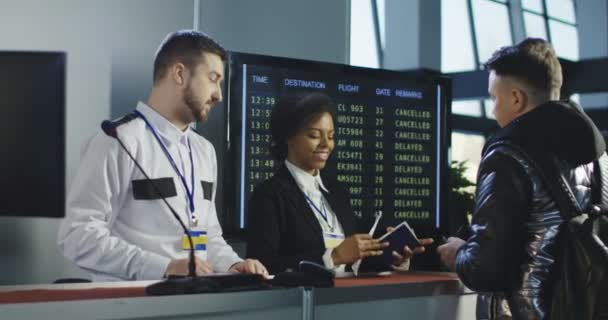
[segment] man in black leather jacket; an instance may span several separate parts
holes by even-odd
[[[563,221],[557,205],[535,167],[527,160],[529,154],[541,154],[555,157],[575,193],[582,208],[588,208],[592,200],[592,190],[597,180],[592,163],[605,152],[605,143],[598,129],[577,104],[558,100],[562,82],[561,67],[553,49],[546,41],[538,39],[527,39],[518,44],[498,50],[486,64],[489,73],[489,93],[495,104],[494,113],[501,129],[485,144],[478,173],[474,215],[468,239],[451,238],[437,249],[443,262],[457,273],[467,287],[480,292],[478,302],[478,318],[505,319],[549,319],[551,288],[555,274],[554,262],[560,250],[556,245],[558,230]]]

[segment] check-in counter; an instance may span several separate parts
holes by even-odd
[[[409,272],[375,277],[338,278],[334,288],[277,288],[266,290],[169,296],[146,296],[145,287],[153,282],[127,282],[20,286],[0,287],[0,318],[5,319],[205,319],[362,319],[370,320],[391,319],[474,319],[475,294],[464,287],[453,273],[427,273]]]
[[[314,300],[314,320],[335,319],[338,314],[340,319],[361,319],[372,320],[395,319],[475,319],[476,294],[465,288],[454,273],[435,273],[410,272],[406,273],[377,276],[336,279],[335,288],[318,288],[313,291],[310,299]]]

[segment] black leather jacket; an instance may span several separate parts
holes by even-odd
[[[553,266],[558,250],[556,243],[559,228],[563,221],[557,205],[535,168],[528,160],[527,153],[547,153],[557,158],[561,166],[560,170],[566,174],[580,204],[585,208],[591,203],[594,178],[592,161],[597,159],[605,150],[605,143],[598,130],[588,117],[574,104],[562,102],[551,102],[540,106],[517,119],[496,134],[485,146],[478,173],[475,210],[471,227],[471,235],[464,246],[459,249],[456,259],[456,270],[462,280],[469,288],[481,292],[478,301],[478,319],[547,319],[550,300]]]

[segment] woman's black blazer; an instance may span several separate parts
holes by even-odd
[[[296,270],[299,262],[303,260],[311,261],[322,264],[322,256],[325,250],[322,228],[301,190],[287,168],[283,164],[273,177],[256,186],[249,201],[248,210],[247,233],[247,257],[258,259],[264,264],[270,273],[275,273],[283,271],[288,268]],[[347,237],[355,233],[356,227],[355,216],[349,202],[349,193],[335,180],[324,178],[323,182],[329,193],[323,191],[323,195],[335,213]]]

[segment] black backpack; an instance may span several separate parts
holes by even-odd
[[[547,301],[551,301],[550,319],[567,320],[575,319],[580,320],[608,320],[608,157],[605,153],[600,159],[594,162],[594,172],[595,180],[600,183],[601,187],[596,184],[594,188],[594,204],[590,210],[584,212],[577,201],[568,181],[559,170],[554,158],[547,157],[541,158],[533,157],[536,163],[536,167],[547,184],[550,192],[558,205],[562,216],[565,222],[560,229],[558,243],[559,249],[554,271],[555,280],[550,291],[552,295]]]

